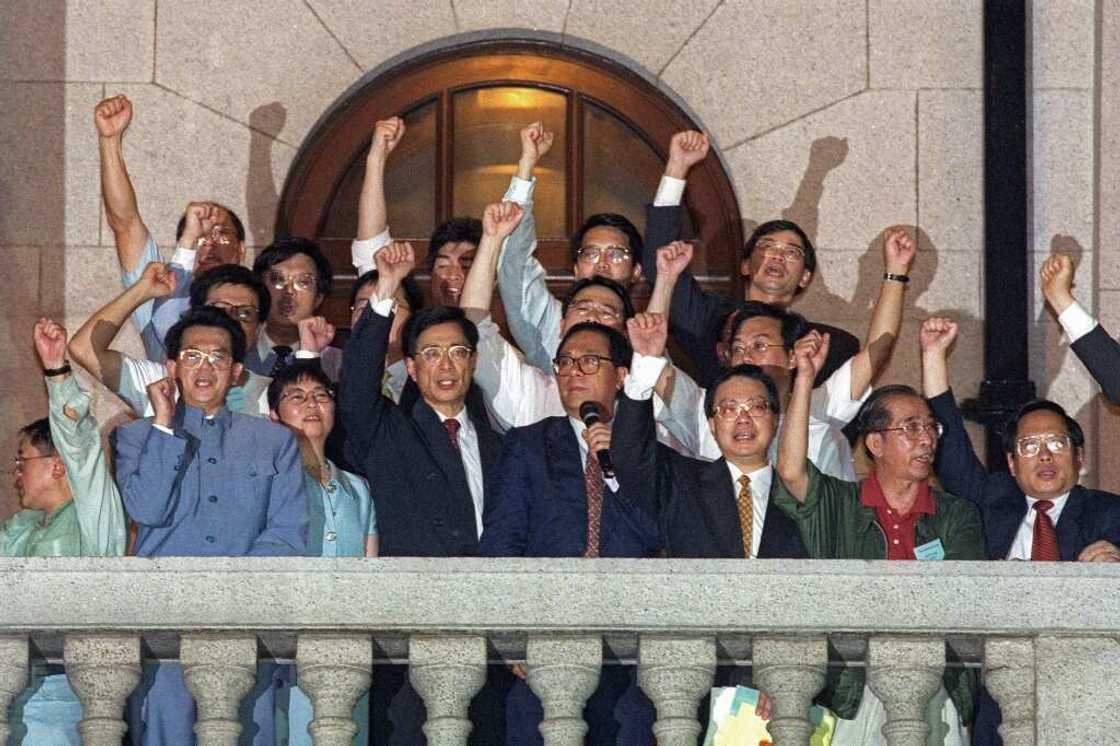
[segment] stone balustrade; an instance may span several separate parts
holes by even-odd
[[[1120,567],[1077,563],[769,561],[218,558],[0,559],[0,743],[7,737],[7,707],[27,682],[29,660],[63,661],[85,710],[81,730],[86,744],[119,744],[124,699],[140,678],[141,658],[180,659],[188,686],[199,705],[199,743],[234,744],[237,739],[236,705],[251,687],[258,655],[296,663],[316,713],[310,729],[317,744],[348,744],[355,728],[347,715],[370,683],[371,665],[408,661],[412,683],[428,705],[427,737],[432,744],[464,744],[470,728],[466,705],[483,684],[486,663],[525,661],[528,683],[543,701],[545,744],[582,744],[581,706],[594,689],[602,666],[637,662],[639,683],[658,709],[655,731],[660,744],[694,744],[700,728],[692,716],[711,683],[717,664],[753,664],[755,683],[773,699],[771,731],[776,744],[805,744],[810,729],[805,712],[830,666],[867,666],[869,683],[887,710],[886,734],[891,745],[925,743],[923,709],[946,665],[982,666],[987,686],[1005,713],[1001,731],[1007,745],[1115,742],[1113,713],[1120,711],[1120,600]]]

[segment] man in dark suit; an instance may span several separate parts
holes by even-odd
[[[566,416],[549,417],[533,425],[511,429],[506,435],[496,498],[487,504],[480,552],[488,556],[561,557],[651,557],[660,549],[653,494],[633,489],[616,477],[596,455],[610,448],[615,399],[623,384],[631,354],[630,345],[619,331],[599,324],[586,322],[573,325],[563,337],[554,363]],[[653,707],[634,685],[633,667],[606,666],[599,687],[589,699],[585,711],[591,744],[652,744]],[[517,681],[507,702],[507,744],[541,744],[542,740],[538,727],[543,715],[539,700],[523,681]],[[599,408],[599,422],[588,427],[581,419],[581,407],[590,402]]]
[[[416,264],[410,245],[393,243],[376,255],[379,274],[376,292],[354,328],[343,358],[340,405],[347,432],[346,448],[352,463],[361,466],[375,500],[381,556],[427,556],[448,557],[477,555],[486,497],[493,494],[502,441],[485,419],[474,416],[464,404],[476,364],[477,328],[458,309],[438,305],[412,314],[402,333],[407,371],[421,395],[407,412],[380,392],[398,285]],[[405,680],[407,668],[378,666],[374,688],[372,722],[375,743],[423,744],[424,705]],[[495,742],[494,727],[500,728],[502,716],[489,707],[484,713],[472,706],[472,718],[478,717],[473,742]],[[391,739],[387,732],[389,720],[394,721]],[[397,693],[390,706],[384,698]]]
[[[1074,298],[1072,292],[1075,270],[1072,258],[1066,254],[1055,253],[1044,261],[1040,274],[1042,291],[1048,304],[1058,316],[1058,320],[1070,341],[1071,348],[1100,386],[1102,391],[1112,404],[1120,404],[1120,344]]]
[[[627,324],[634,355],[629,375],[616,412],[611,451],[622,482],[657,496],[662,534],[669,557],[706,558],[808,558],[795,522],[768,499],[774,473],[767,452],[776,432],[780,414],[779,396],[774,381],[755,365],[742,365],[723,370],[707,391],[705,405],[709,426],[722,454],[714,463],[688,458],[657,444],[651,392],[666,362],[663,356],[668,330],[666,319],[659,314],[639,314]]]
[[[1085,488],[1077,484],[1083,459],[1084,435],[1078,423],[1053,401],[1037,400],[1024,405],[1005,427],[1003,442],[1009,472],[988,472],[976,457],[948,382],[948,350],[958,333],[956,322],[936,317],[925,320],[920,333],[924,393],[943,431],[937,458],[937,474],[945,489],[976,504],[981,511],[989,557],[1017,560],[1054,561],[1120,561],[1120,495]],[[982,690],[979,701],[974,729],[974,744],[1003,743],[995,731],[1001,719],[997,704]]]

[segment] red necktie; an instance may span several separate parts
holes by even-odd
[[[585,487],[587,499],[588,526],[586,547],[583,557],[588,558],[595,558],[600,556],[600,536],[604,482],[601,468],[595,456],[589,453],[585,470]]]
[[[443,425],[446,430],[452,448],[457,452],[459,451],[458,433],[462,424],[457,419],[447,419],[443,421]]]
[[[1056,531],[1052,521],[1048,514],[1049,509],[1053,506],[1053,502],[1048,500],[1037,500],[1032,507],[1036,512],[1033,532],[1031,557],[1031,561],[1057,561],[1061,560]]]

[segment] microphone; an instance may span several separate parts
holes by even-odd
[[[581,419],[587,427],[600,423],[602,410],[599,404],[593,401],[587,401],[580,405],[579,412]],[[600,449],[595,454],[605,478],[615,478],[613,466],[608,449]]]

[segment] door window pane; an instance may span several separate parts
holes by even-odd
[[[644,232],[645,206],[651,202],[664,169],[663,161],[641,136],[624,122],[597,105],[585,100],[583,109],[584,113],[584,180],[583,211],[585,217],[602,212],[619,213],[631,220],[640,230]]]
[[[390,156],[385,175],[385,189],[390,229],[395,239],[427,239],[435,227],[436,205],[436,124],[437,102],[433,100],[418,106],[404,115],[406,130],[404,137]],[[366,164],[367,149],[352,162],[332,203],[323,237],[349,239],[356,235],[358,206]]]
[[[480,217],[485,206],[500,199],[506,191],[520,156],[520,130],[529,123],[540,120],[555,136],[553,146],[534,171],[537,180],[534,197],[534,212],[537,234],[544,239],[565,237],[565,199],[567,147],[566,118],[567,97],[562,94],[538,88],[502,86],[479,88],[458,92],[453,96],[454,214]]]

